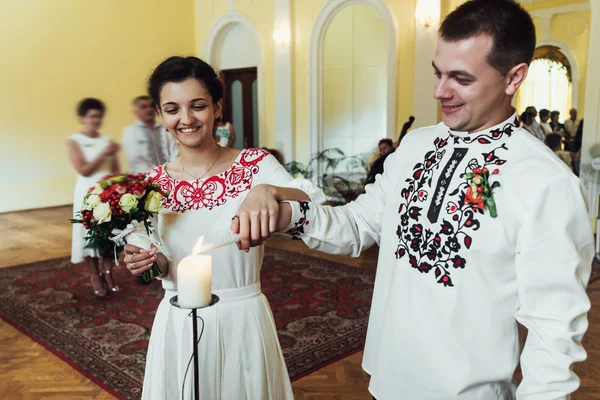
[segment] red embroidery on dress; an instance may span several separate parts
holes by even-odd
[[[149,179],[161,185],[163,189],[169,191],[170,195],[162,201],[165,208],[175,212],[184,212],[188,210],[196,210],[206,208],[210,210],[226,203],[228,199],[236,198],[242,193],[251,189],[254,177],[259,171],[259,163],[270,154],[262,149],[247,149],[242,152],[238,160],[226,171],[218,175],[199,181],[179,181],[169,177],[162,166],[157,167],[150,172]]]

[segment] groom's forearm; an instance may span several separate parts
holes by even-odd
[[[293,213],[290,204],[285,201],[311,201],[310,197],[304,192],[298,189],[292,188],[272,186],[273,193],[275,198],[280,204],[279,213],[277,223],[277,232],[281,232],[285,230],[289,227]]]

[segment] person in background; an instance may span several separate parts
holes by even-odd
[[[573,159],[571,153],[562,149],[562,136],[557,133],[551,133],[546,136],[545,144],[554,152],[556,156],[562,160],[569,168],[569,169],[573,170]]]
[[[570,114],[570,118],[564,121],[564,129],[566,133],[567,134],[571,137],[575,137],[576,134],[580,123],[577,119],[578,112],[576,108],[572,108],[569,113]]]
[[[577,119],[578,114],[576,109],[572,108],[569,113],[571,117],[565,121],[563,125],[564,129],[565,149],[576,153],[575,146],[576,136],[580,123]]]
[[[545,135],[543,130],[539,123],[536,120],[537,115],[537,111],[535,107],[534,106],[530,106],[526,108],[526,112],[530,113],[531,119],[531,123],[530,123],[532,131],[535,137],[536,137],[543,142],[545,139]]]
[[[146,95],[142,95],[135,98],[132,102],[133,112],[136,118],[136,122],[124,128],[122,136],[122,141],[130,169],[130,173],[136,174],[148,172],[158,165],[162,165],[177,158],[179,154],[179,149],[178,142],[170,135],[166,129],[156,122],[156,114],[150,97]],[[150,283],[152,281],[145,281],[141,276],[137,276],[136,281],[140,284]]]
[[[236,138],[235,128],[232,123],[226,122],[222,117],[217,120],[215,125],[216,127],[215,133],[215,137],[217,142],[220,146],[225,147],[232,148],[235,142]]]
[[[564,129],[564,125],[559,122],[560,112],[555,110],[551,112],[550,117],[550,121],[549,123],[553,133],[558,133],[562,135],[564,135],[565,130]]]
[[[380,140],[378,146],[379,152],[379,156],[372,165],[366,179],[366,184],[374,183],[377,175],[382,174],[384,169],[384,163],[386,158],[396,150],[393,143],[391,139],[387,138]]]
[[[132,101],[133,112],[136,118],[136,122],[126,127],[123,132],[122,137],[123,146],[128,162],[131,173],[135,174],[148,172],[155,167],[166,163],[177,158],[179,154],[179,149],[177,141],[159,124],[155,120],[155,111],[149,96],[138,96]]]
[[[77,107],[77,114],[81,123],[81,130],[68,138],[67,143],[70,160],[77,173],[73,202],[73,218],[78,219],[84,196],[106,175],[119,173],[120,168],[116,154],[120,148],[119,144],[115,143],[106,135],[99,132],[106,109],[102,101],[94,98],[87,98],[80,101]],[[89,272],[94,293],[97,297],[103,297],[107,295],[107,287],[112,293],[121,290],[114,282],[112,278],[113,261],[111,257],[105,258],[101,257],[97,251],[85,247],[87,231],[82,224],[73,224],[71,261],[74,265],[85,261]]]
[[[536,137],[532,123],[533,122],[532,115],[530,112],[526,111],[520,115],[521,126],[530,133],[534,136]]]
[[[584,123],[584,119],[582,119],[578,125],[578,129],[577,129],[573,143],[573,148],[570,150],[574,153],[573,160],[573,172],[579,177],[580,169],[581,152],[582,144],[582,139]]]
[[[404,123],[397,142],[394,145],[395,148],[397,148],[404,137],[408,132],[415,120],[415,116],[410,116],[408,120]]]
[[[540,121],[540,125],[545,135],[552,133],[552,129],[548,121],[550,117],[550,111],[546,109],[542,109],[539,113]]]

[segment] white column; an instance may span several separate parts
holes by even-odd
[[[292,58],[291,15],[290,0],[274,0],[274,30],[273,34],[274,44],[274,64],[275,104],[275,147],[283,153],[286,162],[293,161],[293,132],[292,85]]]
[[[416,6],[415,47],[414,84],[414,91],[413,96],[415,121],[413,125],[413,129],[419,127],[433,125],[437,124],[437,116],[438,106],[437,102],[433,97],[434,83],[435,83],[433,71],[431,64],[435,55],[435,51],[438,37],[437,31],[439,24],[441,5],[441,0],[417,0]],[[423,25],[426,21],[430,26]]]
[[[600,157],[600,149],[594,149],[593,155],[590,150],[594,145],[600,143],[600,74],[597,72],[600,71],[600,1],[591,1],[591,8],[590,39],[588,51],[588,58],[586,88],[586,95],[584,115],[584,125],[581,167],[582,171],[590,167],[591,157]]]

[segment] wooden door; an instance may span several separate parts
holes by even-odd
[[[257,90],[257,67],[222,70],[220,73],[225,83],[225,89],[223,103],[223,111],[225,120],[232,123],[236,131],[236,139],[233,147],[237,149],[258,147],[258,139]]]

